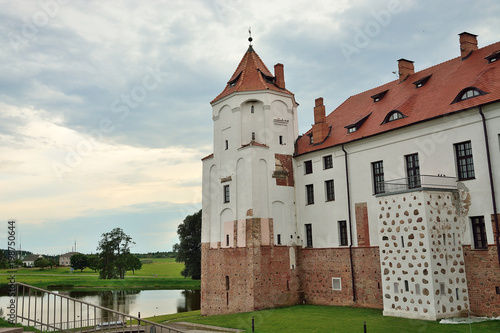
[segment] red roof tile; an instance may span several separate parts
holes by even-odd
[[[228,82],[225,88],[211,103],[214,103],[222,98],[227,96],[234,92],[268,90],[272,90],[286,93],[294,95],[286,89],[282,89],[276,86],[274,76],[268,69],[260,58],[250,45],[234,73]],[[266,76],[268,80],[264,77]]]
[[[500,50],[500,42],[493,44],[475,51],[465,60],[459,57],[426,69],[411,75],[403,82],[396,80],[378,87],[350,97],[336,109],[327,116],[326,121],[332,128],[331,134],[323,142],[316,144],[310,144],[309,136],[305,135],[297,139],[297,155],[303,154],[378,134],[440,116],[500,100],[500,61],[489,63],[486,57]],[[476,87],[487,94],[458,102],[452,103],[458,94],[466,87]],[[390,122],[382,124],[387,114],[393,110],[398,110],[407,117]],[[345,126],[350,125],[371,114],[357,131],[348,134]],[[423,87],[417,88],[413,83],[432,74]],[[376,102],[370,97],[386,90],[389,90],[381,100]],[[311,128],[306,134],[312,133]]]

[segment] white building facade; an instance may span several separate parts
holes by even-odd
[[[203,184],[203,205],[202,312],[206,314],[225,313],[306,302],[315,304],[354,305],[383,308],[386,315],[433,320],[470,314],[500,316],[500,269],[497,204],[500,200],[500,88],[500,42],[481,49],[477,47],[477,36],[464,32],[460,36],[460,57],[418,72],[414,72],[413,61],[399,59],[399,79],[351,97],[333,112],[326,116],[323,98],[318,98],[314,109],[315,123],[310,131],[297,137],[296,103],[292,94],[285,89],[282,66],[277,65],[274,76],[257,60],[255,68],[250,66],[248,51],[224,91],[212,102],[214,126],[214,154],[204,159]],[[233,273],[231,261],[243,259],[247,270],[242,276]],[[252,69],[267,87],[248,80]],[[270,289],[277,302],[266,302],[261,299]],[[245,275],[254,277],[251,287],[248,281],[235,286]],[[242,294],[249,289],[245,298],[233,303],[234,293]],[[259,218],[259,238],[255,236],[256,229],[248,227]]]

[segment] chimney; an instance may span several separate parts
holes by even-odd
[[[402,58],[396,61],[398,61],[398,66],[399,78],[400,82],[401,82],[407,79],[406,78],[415,73],[414,71],[414,67],[413,63],[415,62]]]
[[[460,38],[460,46],[461,56],[463,60],[469,56],[471,52],[472,52],[478,49],[477,35],[471,34],[467,32],[464,32],[459,34]]]
[[[323,98],[321,97],[315,100],[314,115],[314,119],[315,123],[312,128],[313,132],[313,142],[318,143],[323,142],[328,134],[328,127],[326,122],[325,107],[323,103]]]
[[[285,89],[284,71],[284,67],[283,64],[277,63],[274,67],[276,83],[277,86],[282,89]]]

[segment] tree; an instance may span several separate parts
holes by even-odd
[[[179,237],[180,243],[174,245],[173,249],[176,254],[176,262],[185,262],[185,267],[181,274],[185,277],[192,277],[192,279],[201,279],[201,229],[202,211],[200,208],[200,211],[192,215],[188,215],[178,227],[177,233]]]
[[[88,255],[87,258],[88,268],[92,269],[95,272],[100,269],[101,261],[99,255],[95,254],[90,254],[92,255]]]
[[[132,254],[128,254],[126,257],[125,261],[126,265],[126,270],[132,270],[133,272],[133,274],[135,274],[135,270],[140,270],[142,267],[142,263],[140,259],[136,256]]]
[[[74,269],[78,269],[82,271],[87,267],[88,267],[88,259],[87,255],[81,253],[77,253],[73,255],[72,255],[70,259],[70,263],[72,268]]]
[[[130,236],[124,233],[121,228],[115,228],[110,232],[102,234],[102,238],[98,246],[97,251],[99,251],[99,256],[101,260],[100,271],[100,278],[105,279],[112,279],[117,278],[124,279],[126,270],[126,258],[129,253],[130,255],[130,245],[135,244]]]
[[[40,270],[44,270],[44,268],[50,265],[49,261],[46,259],[42,257],[38,257],[34,262],[34,266],[40,268]]]

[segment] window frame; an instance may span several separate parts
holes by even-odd
[[[334,180],[332,179],[325,181],[325,200],[326,202],[335,201],[335,197]]]
[[[463,101],[477,97],[487,94],[487,92],[483,91],[482,90],[475,87],[469,87],[462,89],[457,95],[451,104],[457,103]],[[468,92],[472,92],[472,96],[466,96],[470,93]]]
[[[457,176],[458,180],[466,180],[475,179],[475,174],[473,158],[472,147],[471,140],[454,144],[455,152],[455,157],[457,169]]]
[[[304,174],[311,174],[313,173],[313,169],[312,160],[306,160],[308,161],[304,161]]]
[[[324,170],[333,168],[333,157],[330,153],[330,155],[323,156],[323,166]]]
[[[488,248],[488,244],[486,232],[486,227],[485,223],[484,216],[474,216],[470,217],[471,227],[471,234],[473,242],[474,248],[476,250],[485,250]]]
[[[305,223],[306,241],[306,247],[308,248],[312,248],[313,246],[312,228],[312,224],[310,223],[306,224]]]
[[[229,185],[224,185],[223,188],[223,203],[229,203],[230,201],[230,190]]]
[[[406,168],[407,180],[408,189],[420,188],[421,186],[420,172],[419,159],[418,153],[414,153],[414,154],[405,155]]]
[[[306,205],[310,205],[314,204],[314,188],[313,184],[307,184],[306,187]]]
[[[342,221],[338,221],[338,228],[339,242],[339,246],[348,246],[348,238],[347,221],[345,220],[340,220]]]
[[[383,164],[383,160],[379,160],[381,161],[376,161],[371,163],[372,170],[373,186],[373,192],[375,195],[385,193],[385,183]]]
[[[386,115],[382,124],[384,124],[408,117],[398,110],[392,110]],[[398,116],[393,118],[394,115],[398,115]]]

